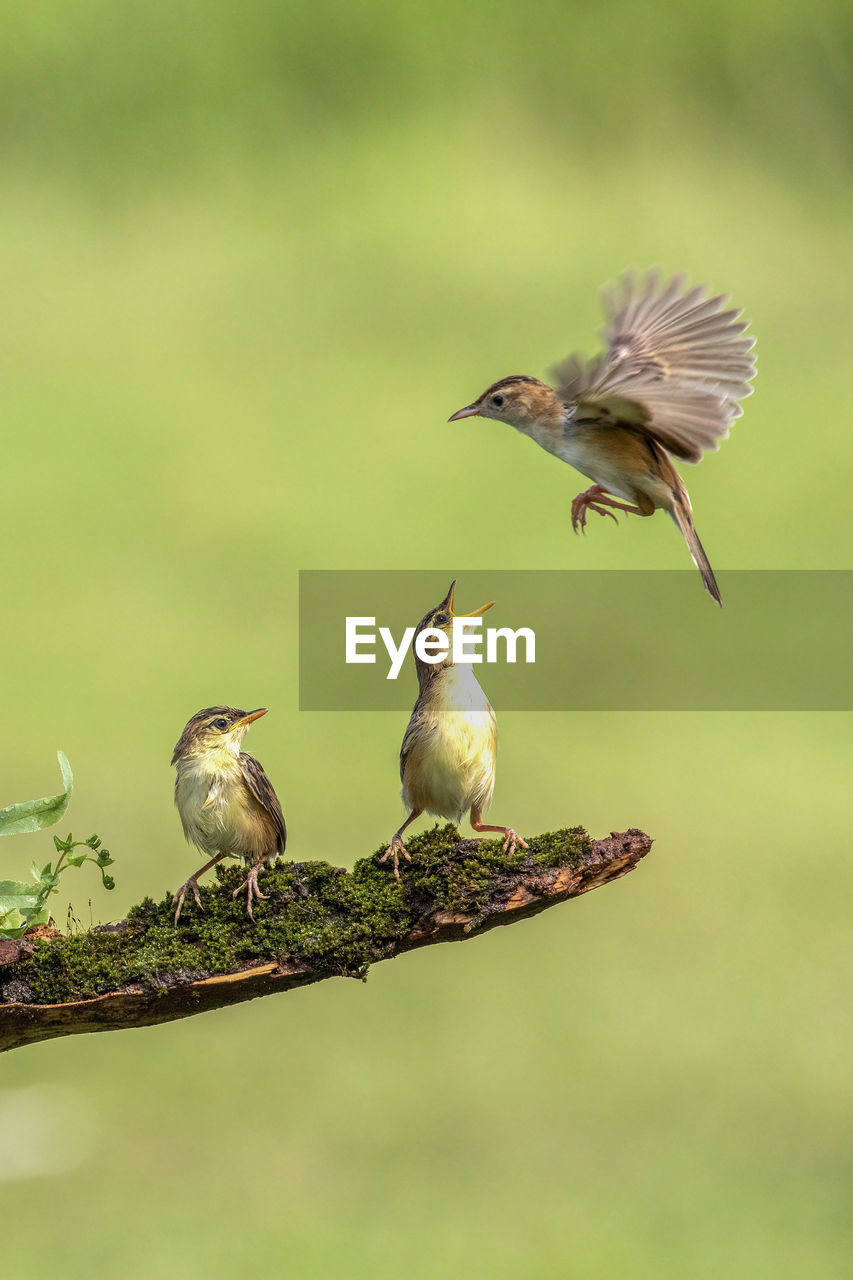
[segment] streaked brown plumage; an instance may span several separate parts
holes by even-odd
[[[392,857],[395,877],[399,879],[399,856],[411,861],[402,841],[402,831],[424,811],[458,822],[469,809],[472,828],[478,832],[495,831],[504,834],[503,850],[514,851],[516,844],[528,847],[513,828],[483,824],[482,815],[491,802],[494,788],[497,741],[497,718],[469,663],[454,664],[451,650],[441,663],[432,664],[422,661],[414,651],[420,691],[403,738],[400,755],[401,796],[409,814],[379,861]],[[453,616],[478,617],[487,611],[494,601],[466,615],[454,614],[454,580],[445,599],[420,620],[414,638],[428,628],[451,635]]]
[[[554,370],[556,389],[532,377],[514,375],[492,384],[476,401],[451,415],[450,422],[475,415],[507,422],[595,482],[571,504],[574,531],[585,530],[588,509],[615,519],[614,509],[648,517],[658,508],[668,511],[683,535],[708,592],[721,604],[717,582],[694,526],[689,496],[668,455],[694,463],[728,435],[731,422],[743,412],[738,402],[751,393],[755,367],[753,340],[736,310],[724,310],[725,297],[709,297],[706,285],[687,290],[683,274],[665,282],[656,270],[639,279],[629,272],[604,293],[607,350],[589,361],[575,353]]]
[[[175,747],[171,763],[177,767],[175,798],[186,838],[212,858],[187,880],[172,900],[176,903],[175,924],[179,919],[186,894],[191,889],[197,906],[201,907],[197,881],[200,875],[225,857],[239,857],[249,864],[248,876],[232,896],[247,889],[247,913],[253,919],[252,902],[265,897],[258,887],[258,873],[263,865],[285,851],[287,833],[281,806],[262,765],[252,756],[240,751],[240,741],[251,724],[266,713],[266,708],[249,713],[227,706],[212,706],[199,711],[188,721]]]

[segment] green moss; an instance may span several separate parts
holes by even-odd
[[[582,826],[570,829],[560,830],[535,837],[530,840],[530,855],[536,863],[544,867],[557,867],[566,866],[575,869],[588,857],[592,850],[593,842]]]
[[[86,998],[138,984],[147,989],[166,987],[268,961],[305,963],[317,971],[364,978],[371,963],[392,953],[423,915],[440,910],[477,916],[492,899],[495,878],[521,874],[533,864],[544,867],[577,866],[592,845],[581,827],[532,837],[529,850],[503,854],[500,840],[464,841],[450,823],[413,838],[408,845],[413,862],[401,865],[401,881],[394,880],[389,863],[379,864],[376,855],[357,861],[351,873],[324,862],[278,863],[261,874],[261,887],[267,898],[254,905],[254,924],[246,914],[245,891],[231,898],[246,874],[238,864],[216,868],[217,882],[201,886],[202,912],[188,899],[177,927],[172,923],[174,910],[170,896],[157,903],[148,898],[131,910],[124,925],[117,931],[95,931],[36,944],[33,956],[14,965],[14,997],[44,1004]]]

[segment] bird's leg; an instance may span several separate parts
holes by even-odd
[[[419,817],[423,811],[422,809],[415,809],[410,812],[409,816],[394,835],[391,842],[379,859],[380,864],[385,862],[390,855],[393,859],[393,870],[395,879],[400,880],[398,865],[400,854],[411,863],[411,858],[402,841],[402,834],[408,825]]]
[[[516,843],[524,849],[530,848],[512,827],[485,824],[481,821],[482,815],[480,810],[472,807],[471,814],[471,827],[478,832],[485,832],[490,831],[502,833],[505,837],[502,847],[502,852],[515,853]]]
[[[258,875],[264,864],[264,858],[249,869],[246,880],[233,891],[232,900],[245,888],[247,892],[247,912],[250,919],[254,920],[252,908],[253,899],[266,900],[267,896],[261,892],[258,883]]]
[[[620,502],[610,496],[602,486],[595,484],[573,499],[571,506],[571,517],[573,530],[577,533],[586,529],[587,510],[612,517],[617,524],[617,518],[613,513],[613,509],[636,515],[643,514],[638,506]]]
[[[206,871],[219,862],[224,855],[220,853],[211,859],[187,880],[184,884],[173,896],[172,903],[177,904],[173,922],[177,926],[187,892],[191,888],[196,905],[203,911],[198,888],[198,878]]]

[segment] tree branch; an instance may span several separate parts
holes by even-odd
[[[504,855],[498,841],[461,841],[454,826],[438,827],[411,841],[412,864],[404,864],[399,882],[372,857],[359,860],[351,873],[326,863],[276,863],[260,878],[267,899],[255,905],[255,923],[248,919],[243,898],[230,896],[244,875],[240,866],[216,869],[219,883],[202,887],[203,912],[188,903],[176,929],[170,897],[157,904],[147,898],[119,924],[72,935],[33,936],[0,945],[0,1051],[59,1036],[150,1025],[180,1018],[337,976],[366,977],[370,964],[433,943],[461,940],[529,916],[623,876],[651,849],[652,839],[636,828],[593,842],[580,827],[530,838],[530,851]]]

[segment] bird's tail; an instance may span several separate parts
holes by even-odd
[[[705,588],[718,604],[722,606],[720,591],[712,568],[694,526],[691,509],[686,491],[674,493],[671,515],[684,537],[692,557],[701,574]]]

